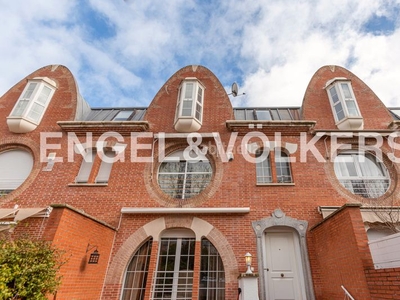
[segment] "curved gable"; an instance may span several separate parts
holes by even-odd
[[[371,129],[387,129],[389,124],[393,120],[384,104],[366,84],[350,71],[340,66],[322,66],[312,77],[306,90],[302,106],[302,119],[317,121],[315,129],[321,130],[322,129],[330,130],[339,129],[353,129],[355,130],[362,129],[366,130]],[[356,126],[352,127],[341,126],[339,121],[335,117],[335,112],[332,107],[331,101],[328,95],[328,88],[339,82],[349,83],[349,87],[352,88],[360,116],[349,116],[349,118],[359,122],[361,117],[363,124],[360,129]]]
[[[203,110],[200,128],[192,131],[207,132],[212,132],[219,128],[225,131],[225,121],[233,118],[233,109],[228,96],[223,86],[214,74],[208,69],[202,66],[197,66],[191,65],[181,69],[171,76],[158,92],[149,106],[145,118],[150,124],[150,127],[153,132],[178,132],[174,127],[179,91],[183,81],[188,80],[194,80],[204,87],[203,106]]]
[[[87,105],[79,94],[76,82],[72,74],[68,68],[58,65],[50,65],[39,69],[27,76],[15,85],[0,98],[0,110],[1,122],[3,123],[2,130],[5,135],[11,132],[20,133],[35,132],[44,131],[54,127],[58,128],[57,121],[64,120],[74,120],[77,115],[80,115]],[[43,96],[42,93],[48,97],[44,106],[37,110],[34,106],[34,102],[41,104],[45,102],[39,98]],[[27,103],[25,108],[18,110],[17,106],[20,105],[21,99]],[[29,96],[30,90],[36,87],[30,99]],[[46,94],[45,90],[51,92]]]

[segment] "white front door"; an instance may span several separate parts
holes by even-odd
[[[264,269],[266,281],[266,295],[268,300],[293,300],[306,299],[302,274],[302,267],[300,259],[300,250],[297,236],[291,231],[267,231],[265,235],[265,264]]]

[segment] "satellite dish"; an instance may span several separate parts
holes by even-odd
[[[234,97],[238,96],[238,92],[239,88],[237,83],[235,81],[232,85],[231,92],[232,90],[231,94],[228,95],[233,95],[233,97]],[[245,95],[245,93],[241,93],[243,94],[239,94],[241,95]]]
[[[232,89],[232,94],[235,98],[237,96],[238,92],[238,85],[235,81],[232,85],[231,91]]]

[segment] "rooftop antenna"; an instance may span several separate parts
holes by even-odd
[[[233,97],[239,96],[241,95],[245,95],[245,93],[239,94],[238,93],[239,88],[237,83],[235,81],[232,85],[231,90],[232,92],[229,94],[227,95],[233,95]]]

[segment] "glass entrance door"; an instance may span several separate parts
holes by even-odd
[[[192,300],[193,276],[194,264],[195,238],[162,238],[160,244],[160,249],[158,259],[158,264],[153,291],[153,299],[155,300],[159,299],[184,300]]]

